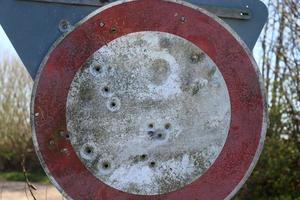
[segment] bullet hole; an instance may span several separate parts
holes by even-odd
[[[107,170],[111,168],[111,166],[110,162],[106,161],[103,161],[101,165],[101,167],[103,170]]]
[[[203,61],[205,57],[205,54],[203,53],[193,53],[190,57],[190,59],[191,63],[195,64]]]
[[[199,59],[198,55],[197,54],[193,54],[191,57],[192,64],[193,63],[197,63]]]
[[[117,32],[117,28],[116,27],[112,27],[110,30],[111,33],[116,33]]]
[[[102,71],[102,67],[99,65],[95,65],[94,68],[96,72],[101,73]]]
[[[107,105],[108,109],[112,112],[115,112],[119,110],[121,105],[121,103],[119,99],[115,97],[113,98],[109,101],[108,100]]]
[[[149,137],[153,140],[162,140],[166,139],[166,133],[165,133],[161,131],[148,131],[147,133]]]
[[[69,139],[70,138],[70,134],[68,133],[66,133],[65,136],[66,139]]]
[[[156,162],[152,161],[152,163],[151,161],[149,166],[152,168],[154,168],[156,166]]]
[[[186,22],[186,17],[184,16],[183,15],[180,19],[181,22],[184,23]]]
[[[116,103],[115,102],[111,102],[111,107],[116,107]]]
[[[147,126],[150,128],[154,128],[154,124],[152,123],[151,123]]]
[[[111,97],[112,93],[112,92],[111,88],[107,85],[105,87],[104,85],[101,89],[101,95],[104,97],[108,97],[106,98]]]
[[[110,92],[110,88],[107,86],[106,86],[103,88],[103,92],[108,93]]]
[[[93,148],[89,146],[88,146],[86,147],[85,148],[85,153],[89,155],[93,153]]]
[[[60,131],[60,136],[65,138],[68,139],[70,138],[70,134],[69,133],[64,131]]]
[[[49,145],[52,146],[56,143],[55,142],[52,138],[49,142]]]
[[[151,137],[153,137],[155,134],[155,132],[153,131],[148,131],[148,135]]]
[[[147,159],[149,157],[145,154],[144,154],[140,156],[140,159],[143,161]]]
[[[84,144],[80,151],[80,156],[84,159],[90,161],[95,159],[96,155],[95,150],[96,152],[96,149],[94,145],[92,144]]]
[[[171,124],[170,123],[166,123],[168,124],[165,124],[165,129],[167,130],[171,128]]]
[[[166,133],[164,132],[157,132],[156,135],[154,135],[153,139],[160,140],[165,140],[166,138]]]

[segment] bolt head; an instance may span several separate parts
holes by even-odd
[[[105,23],[104,22],[100,22],[100,27],[104,27],[105,25]]]
[[[186,22],[186,17],[184,16],[183,15],[180,19],[181,22],[184,23]]]

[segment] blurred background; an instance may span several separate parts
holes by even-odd
[[[269,124],[264,149],[256,168],[247,182],[235,198],[237,200],[300,200],[300,0],[265,0],[270,12],[269,19],[255,48],[254,55],[263,76],[268,97]],[[2,29],[0,28],[0,139],[0,200],[45,199],[63,199],[61,195],[51,186],[40,165],[34,151],[31,136],[29,113],[30,98],[33,82]]]

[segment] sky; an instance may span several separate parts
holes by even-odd
[[[2,56],[4,54],[8,53],[13,55],[15,52],[15,51],[12,45],[8,39],[4,31],[0,25],[0,56]]]

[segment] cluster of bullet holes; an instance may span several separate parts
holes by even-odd
[[[149,159],[147,154],[143,154],[141,155],[136,157],[135,163],[136,162],[144,162],[148,160]],[[155,161],[151,161],[150,163],[149,161],[149,166],[150,168],[154,168],[156,166],[156,162]]]
[[[150,123],[148,126],[148,132],[147,132],[149,137],[154,140],[165,140],[167,137],[168,132],[166,131],[169,130],[171,128],[171,124],[170,123],[166,123],[164,126],[164,129],[156,129],[153,123]]]
[[[147,133],[151,140],[158,140],[158,141],[162,140],[166,140],[167,138],[168,130],[172,129],[171,128],[171,124],[170,123],[166,123],[164,126],[164,129],[155,128],[155,124],[154,123],[150,123],[149,125],[148,123],[148,129]],[[149,167],[152,168],[156,167],[157,163],[155,161],[151,161],[149,164]],[[141,158],[148,158],[148,156],[146,155],[142,155]]]
[[[70,140],[70,136],[69,132],[65,131],[59,131],[58,133],[60,137],[60,139]],[[56,146],[59,141],[56,139],[53,138],[49,140],[48,143],[50,149],[51,149],[55,146]],[[60,151],[65,154],[69,153],[68,152],[67,148],[62,148]]]
[[[84,159],[89,160],[93,160],[96,156],[95,148],[91,145],[85,145],[83,148],[81,155]],[[99,164],[99,169],[100,173],[104,173],[104,174],[108,172],[111,168],[111,163],[107,160],[103,160],[105,161],[100,161]]]
[[[111,89],[108,85],[105,85],[105,86],[101,88],[101,93],[103,97],[108,98],[106,105],[109,111],[114,112],[118,111],[119,110],[121,106],[121,102],[119,98],[117,97],[111,97],[114,95]],[[95,64],[93,67],[93,68],[95,71],[96,72],[102,74],[104,70],[102,66],[98,64]],[[111,71],[111,68],[109,67],[106,69],[109,71]]]

